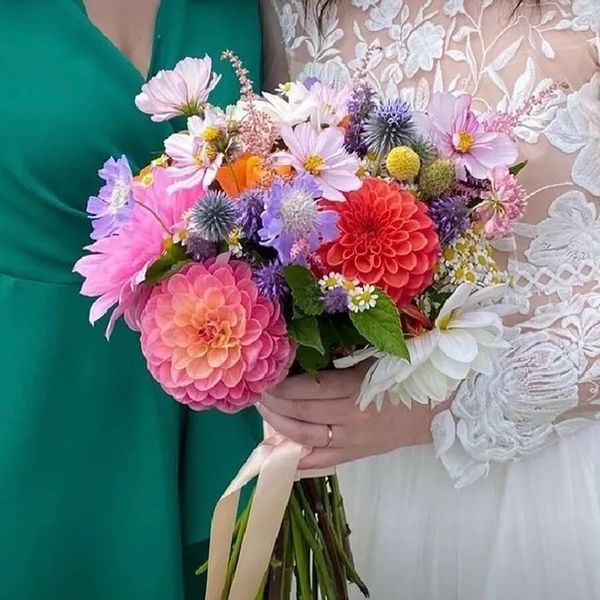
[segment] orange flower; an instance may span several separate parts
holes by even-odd
[[[399,185],[372,178],[365,178],[362,189],[346,194],[346,202],[330,202],[328,207],[339,213],[338,227],[340,234],[338,239],[322,248],[321,257],[327,268],[342,273],[347,279],[357,279],[362,283],[379,286],[393,298],[399,306],[407,304],[431,284],[440,249],[439,241],[434,224],[427,214],[427,207],[410,193],[402,189]]]
[[[259,156],[243,154],[232,165],[225,165],[220,168],[217,173],[217,180],[226,194],[233,198],[239,197],[244,191],[260,187],[263,181],[269,177],[269,170],[265,168],[263,161]],[[279,166],[274,169],[278,175],[285,176],[290,175],[290,167],[286,166],[280,167]]]

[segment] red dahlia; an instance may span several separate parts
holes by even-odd
[[[338,227],[341,233],[337,240],[324,246],[320,256],[328,268],[342,273],[346,278],[355,278],[364,283],[376,285],[385,291],[400,305],[408,304],[413,298],[425,290],[432,282],[434,268],[438,261],[440,246],[434,223],[428,216],[426,205],[395,183],[388,183],[380,179],[366,178],[360,190],[346,194],[346,202],[331,202],[329,207],[339,213]]]

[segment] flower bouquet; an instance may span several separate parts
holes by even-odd
[[[173,71],[162,71],[144,86],[135,103],[155,121],[186,116],[187,128],[166,138],[163,153],[134,177],[126,157],[110,158],[99,173],[106,185],[88,203],[93,242],[74,268],[85,278],[81,293],[96,298],[89,313],[92,324],[112,309],[106,335],[122,315],[130,328],[140,332],[141,347],[151,374],[171,397],[195,410],[215,409],[233,413],[256,403],[290,373],[309,373],[318,379],[321,370],[372,360],[359,400],[363,408],[376,401],[438,403],[444,401],[470,373],[489,371],[494,352],[502,347],[502,323],[493,306],[509,280],[492,259],[492,243],[505,236],[524,210],[525,196],[516,179],[519,168],[510,115],[475,115],[469,96],[435,95],[426,114],[413,113],[403,101],[379,99],[359,73],[353,84],[337,90],[316,80],[283,85],[278,94],[255,95],[245,69],[235,55],[225,52],[242,84],[238,105],[222,110],[208,103],[209,93],[218,83],[210,58],[182,60]],[[348,599],[348,582],[369,595],[353,564],[342,497],[334,474],[310,478],[296,472],[302,454],[310,451],[272,433],[254,455],[219,503],[213,524],[209,572],[207,599],[289,598],[294,577],[298,598]],[[259,481],[252,503],[238,516],[238,489],[258,473]]]

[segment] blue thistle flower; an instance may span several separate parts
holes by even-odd
[[[346,136],[345,143],[346,150],[350,153],[355,153],[364,159],[369,149],[364,139],[364,129],[366,119],[374,108],[374,98],[375,92],[365,81],[354,89],[348,104],[348,109],[349,125]]]
[[[241,195],[236,204],[238,225],[242,230],[242,237],[254,241],[258,240],[258,232],[263,225],[261,216],[265,206],[264,197],[264,193],[258,190],[252,190]]]
[[[398,146],[410,146],[415,136],[415,129],[410,108],[407,103],[401,100],[383,100],[374,107],[364,126],[364,140],[369,149],[380,157],[384,157],[394,148]]]
[[[258,268],[254,271],[253,278],[261,295],[276,301],[282,301],[288,293],[288,287],[284,277],[282,266],[277,262],[273,261]]]
[[[224,193],[210,191],[192,207],[190,221],[191,231],[208,241],[216,242],[220,241],[227,240],[231,231],[236,225],[236,211],[232,202]]]
[[[470,223],[468,203],[466,197],[456,196],[443,197],[431,203],[429,207],[429,215],[436,224],[438,229],[438,234],[442,246],[447,246],[451,244],[468,229]]]
[[[325,292],[323,299],[324,305],[326,313],[332,314],[346,312],[348,311],[348,299],[349,301],[348,292],[342,287],[337,287]]]

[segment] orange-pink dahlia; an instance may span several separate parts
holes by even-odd
[[[141,344],[150,371],[168,394],[195,410],[214,408],[227,412],[235,412],[258,401],[265,391],[281,382],[286,375],[293,359],[293,346],[287,335],[286,325],[278,303],[260,295],[249,266],[243,262],[219,259],[209,263],[192,265],[155,288],[143,311],[141,319]]]

